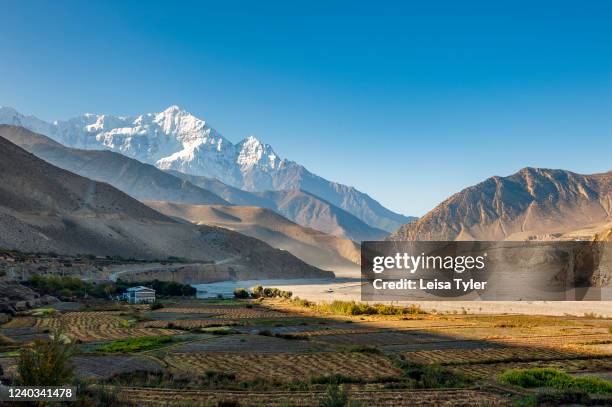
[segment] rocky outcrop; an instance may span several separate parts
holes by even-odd
[[[45,295],[42,296],[29,288],[23,285],[13,281],[2,281],[0,284],[0,313],[9,314],[13,315],[13,314],[35,308],[37,308],[57,302],[59,302],[57,298],[51,296]]]

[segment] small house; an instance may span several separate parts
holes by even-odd
[[[124,297],[130,304],[155,303],[155,290],[151,288],[142,286],[135,287],[127,288],[125,295],[124,293]]]

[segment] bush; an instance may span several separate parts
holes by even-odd
[[[471,380],[462,375],[443,368],[443,367],[436,365],[423,365],[408,361],[399,361],[399,366],[403,371],[405,376],[413,382],[413,387],[420,388],[433,388],[464,387],[471,384]]]
[[[247,290],[243,288],[236,288],[234,291],[234,297],[237,298],[244,299],[249,298],[249,294]]]
[[[550,406],[573,405],[603,405],[593,401],[589,395],[583,391],[575,390],[565,390],[560,392],[556,391],[543,391],[536,394],[524,397],[518,400],[515,404],[518,407],[531,407]]]
[[[374,347],[363,345],[354,345],[349,349],[350,352],[359,353],[376,354],[380,354],[383,352],[379,349]]]
[[[345,388],[341,388],[336,384],[330,384],[327,389],[326,396],[322,399],[320,403],[320,407],[344,407],[349,405],[349,396],[348,392]]]
[[[578,377],[574,377],[564,372],[559,371],[552,368],[533,368],[529,369],[524,369],[510,370],[504,373],[500,377],[500,382],[527,388],[538,387],[550,387],[559,390],[572,390],[583,391],[587,393],[595,393],[612,394],[612,382],[595,377],[590,376]]]
[[[333,314],[348,315],[394,315],[396,316],[426,314],[420,307],[413,305],[407,307],[403,307],[381,304],[376,304],[372,305],[364,303],[358,303],[354,301],[344,301],[336,300],[330,303],[316,304],[296,297],[293,301],[296,304],[303,307],[316,308]]]
[[[209,370],[207,370],[204,374],[203,378],[209,382],[216,383],[231,382],[235,382],[236,378],[235,374]]]
[[[259,285],[255,287],[254,286],[253,291],[251,296],[254,298],[284,298],[288,299],[292,297],[292,292],[288,291],[284,291],[277,288],[269,287],[265,287],[265,288]]]
[[[259,285],[257,285],[257,286],[253,288],[253,290],[252,294],[253,298],[259,298],[263,297],[264,290],[263,286]]]
[[[74,345],[65,342],[65,336],[61,330],[57,330],[53,335],[50,341],[36,340],[31,348],[24,348],[20,352],[17,368],[19,384],[23,386],[58,386],[67,384],[74,378],[74,372],[70,360],[75,351]]]
[[[150,309],[152,310],[156,310],[164,308],[164,307],[163,303],[159,302],[160,301],[156,301],[151,305]]]

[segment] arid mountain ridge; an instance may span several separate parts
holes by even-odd
[[[537,240],[561,238],[566,234],[579,229],[593,229],[612,221],[612,172],[588,175],[577,174],[569,171],[527,167],[508,177],[495,176],[455,194],[437,206],[423,217],[403,226],[390,236],[389,240],[520,240],[533,239]]]

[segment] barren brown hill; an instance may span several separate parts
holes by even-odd
[[[0,137],[3,137],[46,161],[56,166],[87,178],[107,183],[137,199],[159,200],[185,203],[226,205],[230,204],[217,195],[209,191],[198,187],[185,180],[178,178],[155,167],[127,157],[117,153],[105,150],[83,150],[65,147],[47,137],[30,131],[22,127],[6,125],[0,125]]]
[[[255,192],[245,191],[225,184],[218,180],[205,177],[186,174],[175,171],[170,171],[171,174],[186,180],[200,187],[213,192],[232,204],[248,206],[257,206],[271,209],[288,219],[300,225],[318,230],[324,233],[351,239],[357,242],[368,240],[380,240],[386,236],[387,232],[370,226],[348,212],[310,193],[299,189]]]
[[[100,255],[115,255],[148,259],[164,259],[171,255],[195,260],[222,261],[237,266],[261,271],[263,277],[326,277],[331,275],[303,262],[287,252],[275,249],[256,239],[217,227],[200,226],[178,222],[154,210],[107,184],[94,181],[53,166],[0,137],[0,247],[32,252],[54,252],[70,254],[85,253]]]
[[[289,251],[297,257],[308,263],[323,269],[355,269],[360,261],[360,252],[359,245],[350,240],[325,234],[316,230],[298,225],[268,209],[257,207],[243,206],[192,205],[163,202],[145,201],[145,203],[156,210],[169,216],[185,219],[197,224],[213,225],[233,230],[261,240],[277,248]]]
[[[418,220],[403,226],[388,238],[392,240],[514,240],[535,239],[560,236],[568,232],[599,225],[612,221],[612,172],[589,175],[582,175],[567,171],[533,168],[525,168],[508,177],[492,177],[474,186],[465,189],[449,198]]]

